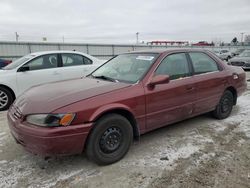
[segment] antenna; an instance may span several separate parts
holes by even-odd
[[[19,37],[19,36],[17,32],[15,32],[16,43],[17,41],[18,43]]]
[[[136,35],[136,44],[139,44],[139,32],[137,32]]]

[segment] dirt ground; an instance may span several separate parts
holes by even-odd
[[[98,166],[87,160],[84,155],[71,156],[67,157],[53,158],[46,160],[38,156],[34,156],[24,151],[21,146],[16,144],[14,140],[10,135],[6,120],[6,112],[0,112],[0,187],[60,187],[149,187],[171,187],[196,188],[200,187],[233,188],[250,188],[250,89],[244,95],[239,98],[238,103],[234,108],[231,116],[224,120],[217,121],[207,114],[165,127],[142,136],[139,142],[134,142],[130,150],[124,159],[114,164],[102,167]],[[248,75],[250,79],[249,71]]]

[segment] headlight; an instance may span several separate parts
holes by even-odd
[[[75,116],[75,114],[69,113],[67,114],[37,114],[29,115],[26,117],[26,121],[29,123],[40,126],[50,127],[61,126],[66,126],[70,125],[73,120]]]

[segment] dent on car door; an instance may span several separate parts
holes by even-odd
[[[56,54],[46,54],[48,55],[43,55],[33,59],[19,68],[17,72],[17,82],[19,94],[28,89],[31,87],[41,84],[57,81],[61,80],[61,77],[60,72],[58,66],[58,55]]]
[[[163,126],[167,124],[175,122],[186,118],[192,114],[193,107],[193,103],[195,98],[195,89],[193,85],[193,80],[190,74],[190,67],[186,57],[186,53],[175,53],[177,54],[172,54],[163,59],[161,63],[156,70],[153,76],[160,75],[170,75],[170,82],[166,84],[155,85],[154,88],[145,87],[146,101],[146,121],[148,130]]]
[[[194,71],[194,75],[195,85],[197,92],[195,103],[195,109],[194,114],[198,114],[206,112],[213,110],[218,103],[221,96],[223,92],[225,83],[226,81],[224,76],[220,70],[220,68],[216,61],[208,55],[202,52],[190,52],[189,55],[192,62],[193,67]]]
[[[91,66],[93,62],[90,59],[79,54],[78,54],[64,53],[66,54],[61,54],[62,64],[63,67],[62,68],[63,77],[64,79],[68,79],[79,78],[88,74],[91,72]]]

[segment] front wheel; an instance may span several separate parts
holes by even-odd
[[[233,93],[228,90],[226,90],[222,96],[220,100],[218,105],[217,105],[215,110],[213,112],[213,116],[218,119],[224,119],[228,117],[231,113],[233,106],[234,102]]]
[[[123,158],[129,149],[132,142],[133,136],[133,132],[132,127],[129,121],[124,117],[120,115],[116,114],[110,114],[101,118],[96,122],[95,126],[89,136],[87,143],[86,150],[88,158],[93,161],[100,165],[107,165],[118,161]]]
[[[14,99],[10,91],[4,87],[0,87],[0,111],[7,110],[12,103]]]

